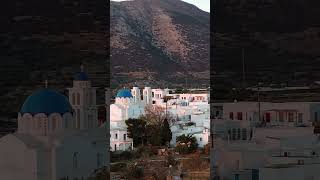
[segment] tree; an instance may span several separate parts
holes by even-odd
[[[141,145],[141,144],[143,145],[146,140],[146,121],[142,119],[133,119],[131,118],[125,121],[125,122],[127,126],[127,130],[128,134],[127,135],[128,137],[133,139],[133,142],[135,146]]]
[[[166,145],[169,144],[172,138],[172,133],[168,122],[167,119],[165,119],[162,127],[161,135],[162,141],[162,145]]]
[[[175,120],[172,115],[168,112],[167,113],[165,108],[160,106],[147,106],[145,109],[145,113],[141,117],[141,119],[145,120],[147,124],[147,128],[146,129],[148,136],[148,142],[153,145],[158,146],[163,145],[167,145],[167,143],[171,141],[172,137],[172,133],[170,127],[174,122]]]
[[[165,107],[160,106],[156,105],[150,105],[145,107],[145,112],[141,117],[141,119],[144,119],[147,123],[149,125],[153,125],[162,126],[162,125],[166,119],[167,120],[169,124],[169,126],[172,126],[174,123],[175,119],[170,112],[167,112]]]
[[[147,133],[147,137],[148,143],[154,146],[161,146],[162,144],[162,139],[161,134],[162,136],[161,130],[162,132],[162,128],[161,126],[153,125],[147,125],[146,131]]]
[[[182,154],[186,154],[194,152],[198,147],[198,144],[196,138],[191,135],[184,135],[184,134],[182,135],[177,137],[176,142],[177,142],[176,147],[176,151]]]

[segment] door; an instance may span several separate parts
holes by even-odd
[[[266,115],[266,122],[269,123],[270,123],[271,119],[271,115],[270,112],[267,112]]]

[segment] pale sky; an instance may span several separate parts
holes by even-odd
[[[198,8],[204,10],[202,11],[210,12],[210,0],[182,0],[188,3],[192,4],[198,7]],[[126,0],[111,0],[114,1],[128,1]]]
[[[210,12],[210,0],[182,0],[191,4],[193,4],[198,7],[198,8],[204,10],[202,11]]]

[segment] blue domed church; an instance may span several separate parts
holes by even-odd
[[[115,103],[110,105],[110,147],[111,151],[115,151],[122,150],[120,151],[128,150],[133,148],[133,140],[127,136],[127,127],[124,121],[130,118],[137,118],[143,113],[146,104],[141,101],[140,91],[137,86],[130,90],[125,88],[121,89],[116,93],[115,99]]]
[[[96,112],[95,88],[90,87],[90,82],[87,75],[82,71],[75,76],[73,83],[73,88],[69,88],[69,98],[53,89],[45,88],[37,90],[27,97],[18,114],[18,131],[0,138],[0,169],[1,179],[12,180],[32,179],[33,180],[59,180],[64,178],[73,179],[87,179],[95,170],[107,165],[108,161],[107,153],[108,149],[106,142],[106,131],[105,127],[98,127],[97,110]]]

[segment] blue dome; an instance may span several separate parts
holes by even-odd
[[[119,91],[118,92],[116,96],[116,97],[123,98],[128,98],[129,96],[129,98],[133,97],[130,91],[131,90],[123,89]]]
[[[26,100],[22,106],[20,113],[24,114],[25,113],[29,113],[33,114],[42,113],[49,114],[54,113],[58,113],[62,114],[68,112],[72,112],[72,108],[67,98],[63,95],[53,90],[46,89],[42,89],[42,90],[37,91],[30,95]]]
[[[87,81],[89,79],[86,73],[84,72],[80,72],[76,74],[74,78],[74,80],[81,81]]]

